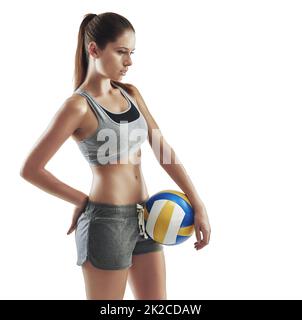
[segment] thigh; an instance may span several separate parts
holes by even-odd
[[[166,294],[166,271],[164,251],[163,250],[157,251],[139,254],[132,257],[133,264],[129,269],[128,280],[135,299],[143,300],[156,299],[167,299]]]
[[[131,223],[126,218],[105,216],[97,216],[91,220],[89,227],[88,244],[88,259],[96,268],[114,270],[128,268],[131,264],[131,255],[136,238],[132,239],[133,232],[130,232]],[[127,232],[129,229],[129,235]]]
[[[92,300],[122,300],[124,296],[127,281],[128,271],[129,269],[127,268],[119,270],[105,270],[94,267],[88,260],[82,266],[82,270],[84,278],[86,294],[87,299]]]

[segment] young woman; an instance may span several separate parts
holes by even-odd
[[[135,31],[132,25],[124,16],[111,12],[99,14],[86,14],[80,26],[75,62],[75,90],[56,113],[50,124],[26,159],[21,170],[21,176],[31,183],[47,192],[75,205],[71,226],[66,234],[71,234],[74,230],[77,250],[77,264],[82,266],[87,299],[123,299],[127,279],[136,299],[167,299],[165,262],[163,246],[146,236],[142,215],[145,202],[149,197],[141,169],[140,157],[141,153],[140,146],[147,138],[160,164],[188,197],[196,214],[194,220],[196,236],[195,249],[199,250],[209,243],[210,235],[210,227],[206,210],[183,166],[177,159],[175,152],[165,140],[136,86],[119,82],[132,64],[130,56],[135,48]],[[61,146],[71,135],[89,164],[94,175],[89,196],[63,183],[45,169],[46,164]],[[167,154],[171,154],[171,162],[165,161]],[[160,146],[159,153],[155,151],[155,146]]]

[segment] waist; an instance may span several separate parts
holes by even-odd
[[[147,188],[143,176],[140,165],[112,165],[108,166],[92,167],[93,179],[90,191],[89,198],[92,202],[103,203],[107,203],[117,205],[129,204],[134,203],[138,203],[145,200],[148,196]]]

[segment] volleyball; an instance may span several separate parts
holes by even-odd
[[[145,230],[149,237],[155,241],[165,245],[177,245],[187,240],[194,232],[194,211],[186,195],[181,192],[173,190],[164,190],[155,194],[148,199],[145,204],[144,213]]]

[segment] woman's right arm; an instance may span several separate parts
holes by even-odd
[[[87,105],[74,96],[67,99],[56,113],[45,131],[38,140],[25,160],[20,171],[20,174],[23,178],[37,187],[47,192],[64,200],[72,203],[80,207],[87,199],[87,195],[65,184],[45,169],[46,164],[68,138],[73,134],[75,130],[79,128],[87,112]]]

